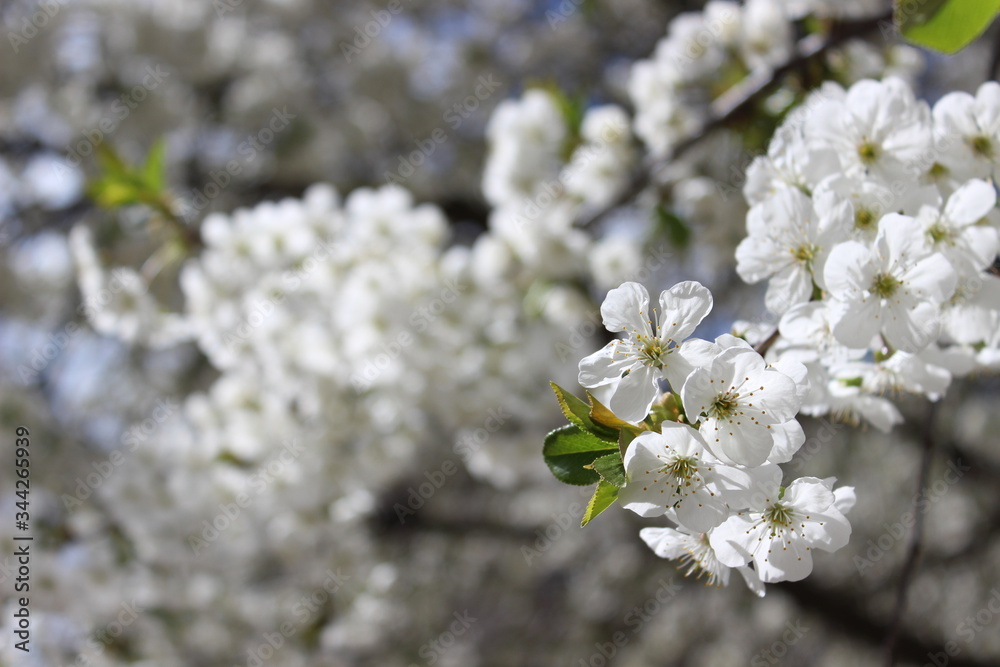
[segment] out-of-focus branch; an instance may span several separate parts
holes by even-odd
[[[802,609],[824,620],[824,629],[837,632],[854,641],[877,645],[885,634],[887,626],[858,601],[862,598],[843,588],[831,589],[820,586],[807,579],[799,582],[784,582],[773,586],[774,590],[780,590],[792,596]],[[899,654],[902,659],[918,664],[925,664],[928,654],[940,651],[941,647],[925,636],[918,636],[903,629],[899,633]],[[959,655],[949,657],[949,667],[987,667],[995,662]]]
[[[915,519],[910,542],[900,578],[893,614],[884,646],[884,667],[894,667],[896,656],[896,647],[906,606],[907,595],[922,549],[922,544],[925,513],[918,511],[917,503],[928,482],[930,469],[935,449],[935,431],[937,404],[931,403],[928,410],[925,424],[921,459],[914,499],[914,513]]]
[[[797,43],[794,54],[789,60],[777,68],[753,72],[714,100],[711,105],[708,117],[699,130],[673,146],[670,155],[665,158],[647,161],[635,174],[626,188],[610,204],[593,214],[581,224],[585,227],[593,226],[611,211],[631,201],[657,180],[658,176],[670,162],[683,155],[715,130],[727,125],[744,111],[760,100],[771,88],[788,74],[801,68],[806,63],[848,40],[872,32],[893,19],[890,13],[865,20],[833,23],[827,35],[811,34],[803,38]]]

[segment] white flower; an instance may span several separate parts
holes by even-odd
[[[834,552],[846,545],[851,533],[850,524],[838,507],[838,498],[823,480],[806,476],[796,480],[784,490],[779,489],[777,481],[762,488],[748,511],[735,513],[711,533],[710,542],[720,562],[731,567],[739,567],[752,561],[755,569],[763,582],[798,581],[809,575],[812,569],[812,549]],[[840,497],[839,506],[849,505],[849,495]]]
[[[611,203],[626,184],[635,158],[629,116],[624,109],[616,105],[606,105],[588,109],[581,124],[580,132],[583,143],[577,147],[559,178],[566,188],[566,192],[590,207],[604,207]]]
[[[908,85],[899,78],[889,77],[882,81],[862,80],[851,86],[841,98],[834,97],[813,106],[806,132],[809,140],[820,146],[827,146],[836,150],[845,171],[848,175],[866,174],[878,177],[888,183],[901,180],[911,180],[928,169],[932,165],[930,113],[926,103],[917,101]]]
[[[942,339],[946,342],[962,344],[977,344],[989,340],[1000,328],[1000,277],[986,273],[969,276],[960,276],[954,293],[942,310]]]
[[[830,249],[837,243],[845,239],[852,223],[850,206],[845,200],[835,203],[829,199],[824,202],[832,205],[816,211],[810,198],[797,189],[781,188],[772,197],[752,208],[747,217],[748,237],[741,242],[736,251],[737,271],[743,280],[751,284],[770,277],[766,298],[766,306],[775,313],[785,313],[791,306],[809,301],[813,292],[814,282],[823,286],[823,266]]]
[[[853,425],[858,425],[862,420],[884,433],[890,432],[894,426],[903,422],[903,416],[892,402],[883,397],[874,395],[859,385],[863,382],[853,378],[846,382],[837,378],[828,381],[826,411],[835,417]]]
[[[807,363],[819,360],[825,363],[840,362],[850,358],[857,358],[865,355],[865,350],[853,350],[842,345],[833,334],[829,314],[829,302],[820,300],[796,305],[783,315],[778,326],[782,340],[771,349],[781,348],[781,358],[796,360],[802,363]]]
[[[776,0],[747,0],[742,13],[743,18],[739,46],[741,56],[751,69],[770,68],[780,65],[788,59],[792,50],[792,25],[785,15],[782,4]]]
[[[991,265],[1000,249],[1000,232],[983,219],[996,205],[996,192],[992,184],[982,180],[974,179],[964,184],[952,194],[941,209],[939,199],[936,206],[923,206],[916,217],[921,223],[932,247],[948,258],[957,272],[969,275],[977,273]]]
[[[732,568],[719,562],[710,543],[710,533],[701,533],[692,531],[680,525],[677,529],[666,527],[648,527],[640,530],[640,537],[654,552],[658,557],[680,561],[679,569],[685,569],[684,575],[698,579],[705,575],[707,584],[718,587],[728,585]],[[744,565],[735,568],[743,577],[749,588],[759,597],[765,596],[763,583],[752,568]]]
[[[518,100],[505,100],[498,105],[491,116],[486,132],[490,145],[489,155],[483,170],[482,188],[487,201],[495,206],[517,205],[534,196],[539,184],[556,178],[561,162],[561,153],[567,134],[566,123],[555,97],[544,90],[530,89]]]
[[[659,396],[658,379],[665,374],[670,381],[671,358],[680,342],[689,336],[711,310],[713,302],[711,293],[699,283],[689,281],[680,283],[660,294],[660,312],[656,319],[655,330],[648,291],[638,283],[628,282],[609,292],[601,307],[605,327],[612,332],[626,332],[627,338],[613,341],[597,352],[581,360],[579,367],[579,381],[582,386],[596,390],[594,395],[623,420],[636,422],[645,418],[654,400]]]
[[[759,466],[766,460],[774,445],[774,427],[794,419],[801,401],[795,381],[777,370],[767,368],[763,358],[754,350],[743,347],[732,347],[722,352],[707,366],[695,369],[684,383],[681,395],[687,418],[692,423],[700,423],[700,431],[714,454],[723,460],[747,466]]]
[[[829,197],[845,199],[850,202],[852,209],[853,226],[850,233],[852,239],[867,243],[873,242],[877,234],[879,222],[884,215],[893,212],[914,215],[925,205],[939,206],[940,196],[936,187],[907,187],[902,183],[903,187],[894,191],[885,185],[864,176],[848,176],[838,174],[824,180],[818,185],[813,195],[817,201]]]
[[[951,374],[946,370],[924,359],[923,353],[913,354],[897,350],[890,358],[875,363],[858,361],[832,367],[831,375],[846,385],[857,385],[863,390],[872,394],[880,394],[904,392],[925,394],[930,400],[938,401],[945,392],[951,381]]]
[[[937,137],[936,144],[942,148],[938,160],[951,171],[954,177],[962,179],[975,177],[986,178],[992,176],[996,164],[1000,157],[1000,85],[993,80],[980,85],[975,97],[963,92],[952,92],[942,97],[933,108],[934,131]]]
[[[939,253],[930,254],[920,223],[911,218],[897,214],[890,214],[881,219],[874,247],[851,241],[840,244],[831,251],[825,269],[827,288],[832,299],[830,312],[835,337],[848,347],[865,348],[870,346],[874,337],[880,332],[892,346],[910,352],[918,351],[936,338],[939,330],[938,310],[954,291],[957,277],[949,262]]]
[[[685,424],[663,422],[661,434],[650,431],[642,433],[629,444],[624,460],[628,483],[619,491],[619,502],[626,508],[644,517],[661,516],[673,507],[680,523],[694,531],[704,532],[724,521],[729,513],[727,503],[736,507],[745,507],[749,501],[748,493],[769,469],[744,470],[724,464],[709,452],[699,432]]]
[[[828,147],[808,145],[802,133],[802,124],[787,123],[777,129],[768,147],[768,155],[755,158],[748,168],[743,192],[749,204],[754,205],[764,201],[783,186],[789,186],[806,191],[810,191],[832,174],[839,172],[839,162],[836,151]]]

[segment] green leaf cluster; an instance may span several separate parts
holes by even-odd
[[[161,139],[153,144],[142,165],[129,165],[107,144],[100,145],[97,150],[97,160],[102,173],[88,185],[87,195],[102,208],[111,209],[129,205],[144,204],[160,210],[165,204],[165,142]]]
[[[619,490],[627,482],[623,461],[623,454],[629,442],[639,433],[646,429],[645,425],[635,425],[622,420],[587,391],[588,404],[553,382],[552,387],[564,415],[570,423],[549,433],[543,443],[543,456],[552,473],[558,480],[567,484],[583,486],[598,485],[580,524],[585,525],[615,502]]]

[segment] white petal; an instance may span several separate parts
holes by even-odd
[[[996,192],[993,185],[983,180],[975,179],[964,184],[949,197],[944,210],[944,217],[951,221],[960,225],[969,225],[974,224],[984,217],[996,204]]]
[[[832,249],[827,259],[824,269],[824,279],[826,287],[834,298],[850,298],[868,288],[876,272],[876,268],[872,260],[872,251],[864,245],[855,241],[850,241],[839,244]]]
[[[883,332],[887,340],[892,346],[907,352],[917,352],[921,350],[937,338],[941,326],[940,309],[928,302],[918,304],[914,309],[906,309],[889,307],[883,310]]]
[[[654,368],[642,365],[636,365],[629,374],[621,379],[614,388],[606,404],[618,417],[626,421],[635,423],[644,419],[648,414],[653,402],[661,395],[656,381],[658,374]]]
[[[623,371],[637,364],[636,360],[623,354],[616,354],[619,345],[619,341],[612,341],[596,352],[582,359],[579,363],[579,373],[578,380],[581,386],[589,388],[594,388],[618,381]]]
[[[805,441],[805,435],[800,423],[794,419],[783,423],[772,426],[771,430],[774,441],[774,445],[767,460],[772,463],[785,463],[790,461]]]
[[[626,282],[608,293],[601,307],[601,311],[605,327],[612,332],[626,331],[630,333],[638,333],[648,336],[652,336],[652,331],[649,321],[651,317],[649,310],[649,294],[643,285],[633,282]]]
[[[713,298],[709,290],[696,281],[684,281],[661,293],[659,301],[660,309],[659,321],[660,325],[659,338],[665,342],[671,341],[680,342],[687,338],[710,312],[713,306]]]

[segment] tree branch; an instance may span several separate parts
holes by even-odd
[[[915,517],[911,539],[901,574],[893,613],[884,647],[885,658],[884,663],[885,667],[892,667],[895,663],[896,645],[900,632],[906,605],[908,591],[921,553],[925,513],[918,511],[916,504],[928,482],[930,469],[935,447],[935,438],[934,429],[936,421],[937,403],[931,403],[928,409],[924,432],[922,454],[915,493],[913,513]]]

